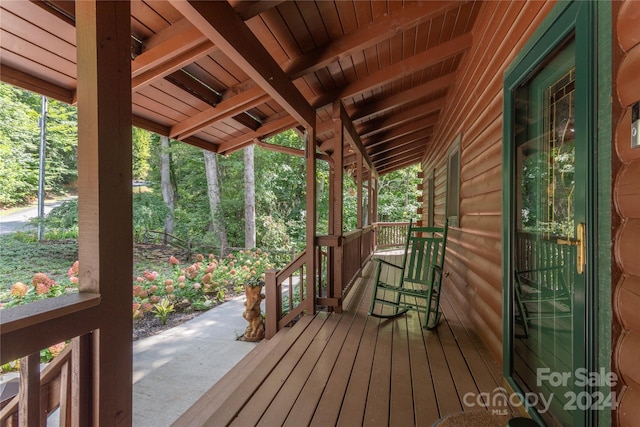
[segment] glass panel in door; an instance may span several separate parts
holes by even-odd
[[[568,42],[559,50],[535,74],[516,90],[516,145],[515,162],[516,178],[513,202],[515,206],[513,277],[514,294],[512,322],[514,333],[512,361],[514,379],[531,397],[538,396],[538,410],[548,424],[571,424],[571,415],[563,410],[573,385],[571,381],[543,381],[544,373],[574,373],[574,332],[577,328],[573,307],[577,248],[576,243],[575,204],[576,187],[575,166],[576,141],[575,136],[575,55],[573,42]]]

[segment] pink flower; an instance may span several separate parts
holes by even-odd
[[[11,295],[19,297],[25,296],[29,289],[27,285],[21,282],[18,282],[11,286]]]
[[[147,297],[147,291],[145,291],[143,287],[139,285],[134,285],[132,289],[134,298],[135,297],[138,297],[143,298]]]
[[[189,266],[185,272],[186,277],[190,278],[188,279],[193,279],[198,275],[198,271],[199,269],[197,265],[198,264],[194,264],[190,266]]]
[[[204,260],[204,256],[201,254],[197,254],[196,258],[197,258],[198,261],[202,261]]]
[[[215,259],[215,255],[213,254],[209,254],[209,259],[213,261]]]
[[[174,286],[172,285],[167,285],[165,288],[166,293],[170,293],[174,291]]]
[[[63,350],[65,348],[66,344],[65,342],[61,342],[59,343],[48,347],[48,349],[53,357],[55,357],[59,355]]]
[[[153,307],[151,303],[147,302],[145,302],[141,304],[141,308],[142,312],[147,312],[151,310],[152,310]]]
[[[158,287],[157,285],[151,285],[153,286],[149,287],[148,291],[149,293],[153,293],[157,291]]]
[[[164,281],[165,286],[173,285],[174,281],[171,279],[167,279],[166,281],[165,279],[165,283]]]
[[[79,261],[75,261],[73,265],[69,269],[67,273],[68,277],[77,276],[79,271]]]
[[[179,260],[175,257],[174,256],[170,256],[169,260],[169,264],[172,265],[177,265],[179,264]]]
[[[69,279],[72,284],[77,284],[79,282],[79,278],[75,276],[70,277]]]
[[[135,311],[141,308],[141,304],[139,303],[133,303],[132,306],[133,310]]]
[[[156,304],[160,302],[161,299],[160,296],[154,295],[149,298],[149,302],[152,304]]]
[[[36,293],[39,295],[45,294],[49,292],[50,287],[51,286],[45,283],[37,283],[36,286]]]
[[[33,278],[32,283],[35,287],[38,283],[47,283],[49,279],[47,275],[43,273],[36,273]]]
[[[178,277],[178,282],[184,282],[186,278],[184,275],[182,275]]]
[[[146,271],[143,274],[144,278],[148,281],[155,281],[158,275],[159,274],[155,271],[152,272]]]
[[[137,277],[136,281],[140,283],[144,282],[144,278],[142,277]]]
[[[194,283],[193,286],[195,290],[196,288],[196,290],[201,288],[201,287],[200,283]]]
[[[208,273],[204,275],[201,280],[203,283],[207,284],[211,282],[212,277],[211,273]]]

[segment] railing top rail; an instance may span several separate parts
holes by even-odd
[[[289,277],[297,270],[306,262],[306,250],[304,250],[293,260],[282,269],[276,273],[276,284],[279,285],[285,280]]]

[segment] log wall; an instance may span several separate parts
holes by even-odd
[[[460,192],[459,227],[450,229],[446,265],[447,278],[443,288],[470,317],[478,333],[497,360],[502,362],[502,271],[501,262],[502,114],[502,88],[504,71],[553,7],[553,2],[484,2],[473,31],[473,46],[464,59],[459,71],[458,84],[449,96],[449,102],[442,114],[444,118],[421,165],[425,171],[435,170],[435,222],[440,225],[444,222],[446,194],[446,153],[458,134],[462,136],[460,146],[461,171]],[[422,211],[426,219],[427,209]]]
[[[620,426],[636,426],[640,417],[640,222],[640,148],[631,149],[631,106],[640,101],[640,10],[637,1],[627,0],[614,5],[613,20],[614,39],[613,44],[613,97],[614,157],[613,194],[614,214],[612,223],[614,267],[613,271],[614,345],[612,361],[619,380],[620,403],[615,419]]]

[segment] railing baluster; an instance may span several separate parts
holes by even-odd
[[[19,398],[18,415],[19,425],[24,426],[36,426],[41,425],[40,420],[40,378],[39,361],[40,357],[39,352],[20,358],[20,375]]]

